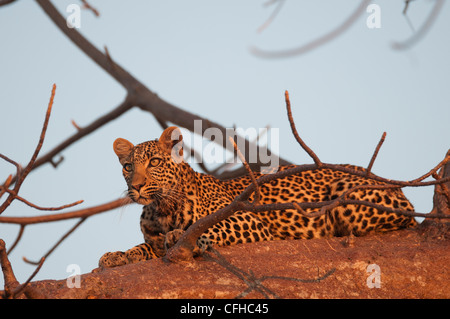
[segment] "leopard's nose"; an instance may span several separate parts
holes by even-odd
[[[136,184],[132,184],[132,188],[139,192],[140,190],[144,185],[144,183],[138,183]]]

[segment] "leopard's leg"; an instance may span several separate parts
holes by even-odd
[[[172,231],[170,231],[164,235],[165,238],[164,243],[164,247],[166,252],[177,243],[180,238],[184,233],[185,231],[182,229],[175,229]],[[204,250],[204,249],[201,251],[198,244],[201,238],[200,237],[197,241],[197,245],[198,246],[193,249],[193,255],[196,256],[200,255]]]
[[[200,255],[215,244],[220,244],[220,243],[211,239],[207,232],[200,236],[197,240],[197,244],[193,251],[193,255],[196,256]],[[185,231],[181,229],[176,229],[165,234],[165,239],[164,246],[167,251],[176,244]]]
[[[100,267],[108,268],[120,266],[127,264],[135,263],[146,260],[160,257],[155,252],[151,245],[147,243],[143,243],[132,248],[124,252],[120,251],[114,252],[110,252],[106,253],[100,258],[99,263]]]
[[[182,229],[174,229],[174,230],[167,232],[164,236],[164,247],[165,251],[166,251],[176,244],[176,243],[185,231]]]
[[[266,224],[256,216],[249,212],[237,212],[232,216],[225,220],[218,223],[211,227],[197,239],[197,246],[194,250],[194,255],[199,255],[214,245],[221,246],[227,246],[242,243],[246,243],[269,240],[273,240],[274,238]],[[165,239],[164,246],[166,251],[176,243],[184,232],[182,229],[176,229],[165,234]]]
[[[230,217],[216,224],[199,237],[197,244],[201,252],[206,250],[213,245],[222,246],[234,245],[234,244],[273,240],[274,238],[267,224],[252,213],[242,211],[244,212],[237,212]]]

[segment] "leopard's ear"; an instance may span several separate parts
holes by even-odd
[[[173,160],[177,163],[183,162],[183,144],[182,140],[183,138],[180,130],[178,127],[172,126],[164,130],[159,139],[158,142],[159,147],[168,154],[171,155]]]
[[[127,140],[122,138],[119,138],[114,141],[113,146],[114,151],[118,157],[120,162],[127,156],[128,156],[134,146],[132,143]]]

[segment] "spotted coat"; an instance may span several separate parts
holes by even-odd
[[[123,167],[123,174],[128,186],[128,196],[137,203],[144,205],[140,223],[145,242],[124,252],[105,253],[99,261],[100,266],[112,267],[163,256],[167,250],[187,228],[201,218],[215,212],[229,204],[251,183],[251,178],[247,176],[225,181],[218,180],[213,176],[196,172],[186,163],[182,161],[182,137],[178,133],[178,139],[173,140],[172,133],[178,130],[173,127],[164,131],[159,140],[149,141],[135,146],[124,139],[117,139],[114,144],[114,149]],[[373,231],[391,231],[416,225],[414,218],[378,210],[374,208],[361,205],[342,205],[332,210],[327,214],[315,217],[307,217],[294,210],[289,209],[256,213],[241,211],[207,230],[198,240],[198,246],[203,249],[208,245],[222,246],[267,240],[306,239],[354,234],[359,237]],[[329,169],[316,169],[274,180],[260,186],[261,204],[296,202],[300,203],[330,201],[357,185],[381,185],[381,182]],[[400,189],[365,189],[353,192],[348,198],[367,201],[388,207],[412,211],[413,207]],[[294,166],[279,167],[280,171]],[[306,209],[305,213],[313,213],[313,209]]]

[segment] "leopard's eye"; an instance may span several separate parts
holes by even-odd
[[[154,158],[150,160],[150,166],[155,167],[159,165],[161,161],[162,160],[158,158]]]
[[[123,165],[123,169],[127,172],[131,172],[132,170],[132,164],[128,163],[127,163]]]

